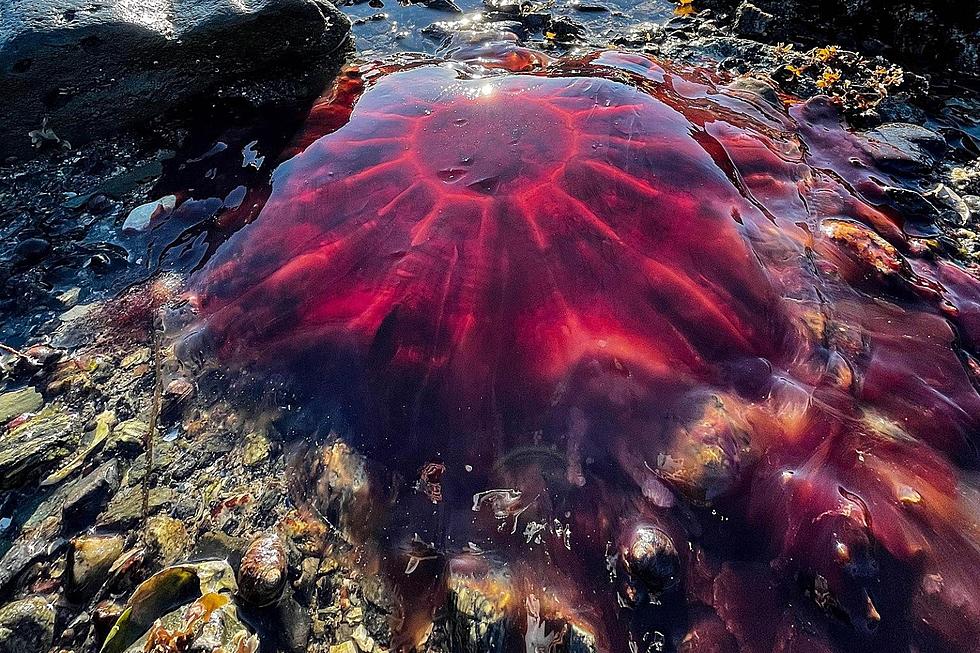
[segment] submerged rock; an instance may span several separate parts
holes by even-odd
[[[53,644],[55,624],[55,609],[41,597],[31,597],[5,605],[0,610],[0,653],[45,653]]]
[[[118,557],[124,552],[124,538],[119,535],[100,536],[96,535],[85,535],[72,540],[69,551],[69,591],[76,597],[83,597],[95,592],[107,579],[109,570]]]
[[[242,598],[256,606],[266,606],[277,602],[282,595],[287,579],[287,562],[285,548],[280,538],[274,532],[260,536],[249,545],[241,562],[238,578],[239,591]]]
[[[33,388],[28,387],[18,390],[0,394],[0,425],[3,425],[13,418],[28,412],[33,412],[41,408],[43,404],[43,397]]]
[[[76,422],[76,418],[55,407],[49,407],[0,437],[0,489],[10,489],[41,473],[48,471],[59,461],[69,455],[71,446],[77,439],[74,429]]]
[[[316,91],[336,58],[349,29],[349,21],[326,0],[248,1],[147,0],[136,6],[124,0],[106,0],[96,3],[73,0],[41,0],[8,4],[0,16],[0,96],[5,97],[4,120],[0,128],[0,158],[29,151],[32,143],[28,133],[44,125],[49,140],[74,142],[110,133],[125,125],[151,119],[176,106],[217,95],[264,99],[290,100]]]
[[[114,493],[120,487],[120,478],[119,465],[117,459],[111,459],[75,483],[66,497],[62,510],[63,520],[67,529],[80,528],[87,526],[106,505]]]

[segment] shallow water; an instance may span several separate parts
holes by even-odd
[[[891,208],[885,188],[902,182],[875,164],[888,147],[847,131],[831,106],[780,100],[769,91],[635,55],[607,52],[549,62],[546,55],[512,47],[465,51],[455,63],[418,59],[400,66],[365,65],[348,71],[314,109],[266,188],[256,188],[221,221],[236,232],[192,279],[190,296],[198,318],[183,334],[183,355],[286,393],[295,431],[313,443],[295,459],[292,499],[327,517],[408,599],[398,629],[406,645],[420,638],[447,587],[476,586],[522,625],[517,629],[530,646],[570,637],[558,624],[573,623],[606,650],[886,650],[963,648],[975,639],[978,610],[976,495],[970,478],[977,463],[980,282],[933,251],[934,226]]]

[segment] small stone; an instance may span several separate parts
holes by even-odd
[[[176,206],[176,195],[168,195],[159,199],[139,206],[130,211],[122,227],[123,232],[137,232],[145,230],[150,224],[153,217],[167,211],[171,210]]]
[[[62,517],[66,528],[72,530],[85,527],[104,509],[111,496],[120,488],[120,476],[119,465],[117,459],[111,459],[86,476],[78,480],[67,495],[62,511]]]
[[[359,653],[356,643],[352,640],[347,641],[336,645],[332,645],[329,650],[329,653]]]
[[[278,605],[278,617],[283,626],[282,637],[289,651],[296,653],[304,653],[309,650],[309,642],[312,623],[308,610],[303,605],[298,604],[291,591]]]
[[[767,32],[774,18],[772,14],[763,11],[750,2],[742,2],[736,10],[735,19],[733,27],[734,32],[743,36],[762,36]]]
[[[142,510],[142,487],[137,484],[120,492],[112,498],[106,510],[100,517],[97,524],[101,526],[123,529],[132,527],[139,523],[143,517]],[[163,507],[172,505],[176,495],[173,490],[163,487],[150,489],[148,500],[148,513],[153,514]]]
[[[88,315],[91,311],[95,309],[97,305],[94,302],[89,304],[82,304],[76,305],[59,315],[59,320],[66,323],[78,320]]]
[[[72,540],[69,551],[68,580],[68,589],[73,596],[80,598],[91,595],[106,582],[110,568],[123,552],[125,539],[119,535],[100,536],[96,535],[84,535]]]
[[[862,146],[874,160],[876,164],[886,169],[898,172],[929,172],[936,164],[937,160],[943,156],[947,148],[947,144],[943,136],[927,128],[909,123],[887,123],[865,133],[869,140]]]
[[[137,419],[131,419],[119,423],[113,430],[105,447],[106,453],[125,453],[134,454],[143,450],[144,443],[149,431],[149,425],[144,421]]]
[[[165,515],[158,515],[149,520],[146,530],[146,543],[157,552],[163,566],[168,566],[173,564],[185,557],[191,546],[191,539],[183,522]]]
[[[267,461],[269,457],[271,445],[269,440],[265,435],[254,432],[249,432],[245,437],[243,449],[243,462],[248,467],[256,467]]]
[[[14,250],[14,259],[19,265],[28,266],[38,263],[46,257],[51,250],[51,246],[50,242],[42,238],[26,238],[18,243]]]
[[[114,601],[109,600],[105,600],[98,603],[92,611],[92,621],[95,631],[97,641],[104,641],[106,637],[124,610],[124,606]]]
[[[352,637],[355,642],[362,653],[373,653],[376,646],[375,640],[371,637],[366,628],[363,624],[359,624],[354,630]]]
[[[55,622],[55,609],[41,597],[36,596],[13,602],[0,608],[0,653],[45,653],[53,645]]]
[[[38,411],[43,405],[43,397],[33,387],[26,387],[21,389],[0,394],[0,424],[5,424],[13,418],[23,414]]]
[[[277,534],[269,533],[256,538],[249,546],[244,555],[240,567],[238,580],[240,595],[247,601],[257,606],[266,606],[275,603],[281,598],[287,579],[287,561],[285,547]]]

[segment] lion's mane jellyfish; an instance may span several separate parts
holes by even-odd
[[[253,214],[193,279],[194,337],[222,365],[287,383],[298,407],[334,434],[306,454],[302,497],[377,561],[405,599],[396,625],[407,647],[419,638],[446,592],[477,592],[500,611],[523,650],[544,650],[588,638],[602,651],[686,651],[975,650],[980,637],[980,501],[973,475],[978,465],[980,286],[972,273],[942,258],[927,220],[893,208],[887,187],[898,184],[886,144],[848,131],[827,103],[779,98],[758,83],[726,80],[637,55],[608,52],[557,60],[514,50],[475,62],[425,62],[348,71],[319,103]]]

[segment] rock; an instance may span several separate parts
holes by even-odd
[[[120,604],[111,600],[103,600],[96,605],[92,611],[92,620],[95,631],[96,638],[98,642],[104,641],[113,626],[122,614],[124,607]]]
[[[193,552],[190,557],[194,559],[225,559],[234,567],[239,567],[243,556],[248,546],[249,542],[243,538],[234,537],[220,531],[204,533],[197,541]]]
[[[55,622],[55,609],[41,597],[31,597],[5,605],[0,610],[0,653],[45,653],[53,645]]]
[[[774,18],[772,14],[763,11],[750,2],[742,2],[736,10],[733,28],[734,32],[743,36],[760,36],[766,34],[770,25]]]
[[[242,598],[254,605],[261,607],[275,603],[281,598],[287,579],[287,561],[285,548],[277,534],[271,533],[257,537],[247,548],[240,566],[238,578],[239,591]]]
[[[140,522],[143,516],[142,511],[142,486],[134,485],[116,494],[111,500],[106,510],[100,517],[97,523],[100,526],[115,528],[129,528]],[[171,505],[175,498],[175,492],[169,488],[162,487],[149,490],[148,513],[153,514],[163,507]]]
[[[974,3],[969,9],[954,0],[826,0],[819,2],[808,0],[752,0],[752,4],[760,11],[777,17],[763,34],[772,43],[783,41],[832,43],[873,54],[883,54],[893,60],[920,68],[930,68],[947,75],[972,75],[980,65],[980,25]],[[744,0],[698,0],[695,5],[732,16],[738,24]]]
[[[75,483],[65,500],[62,510],[62,516],[65,529],[74,530],[88,526],[105,507],[111,497],[120,487],[120,473],[117,459],[111,459]]]
[[[157,200],[144,204],[133,209],[128,215],[122,226],[123,233],[143,231],[149,226],[153,217],[160,213],[174,209],[177,199],[175,195],[167,195]]]
[[[940,134],[921,126],[909,123],[887,123],[866,132],[867,142],[865,149],[874,159],[878,165],[896,172],[919,173],[930,171],[945,153],[948,144]]]
[[[108,442],[105,447],[106,453],[137,454],[143,450],[144,444],[149,431],[149,425],[144,421],[137,419],[130,419],[120,423],[113,429]]]
[[[31,478],[48,471],[57,463],[68,455],[77,438],[74,432],[77,418],[55,407],[49,407],[0,437],[0,490],[9,489],[19,486]]]
[[[165,515],[159,515],[149,519],[146,530],[146,541],[149,546],[156,551],[163,565],[172,565],[186,556],[191,544],[191,539],[183,522]]]
[[[124,551],[124,538],[119,535],[100,536],[96,535],[85,535],[74,539],[70,544],[68,561],[68,590],[76,599],[90,596],[104,584],[108,577],[108,573],[113,564]]]
[[[14,258],[17,264],[23,266],[29,266],[39,262],[51,251],[51,243],[43,238],[31,237],[23,240],[18,243],[14,250]]]
[[[0,425],[5,424],[13,418],[22,414],[39,410],[43,405],[43,398],[33,387],[26,387],[19,390],[0,394]]]
[[[681,568],[677,551],[671,539],[663,530],[653,527],[641,527],[636,530],[624,553],[624,561],[630,574],[645,585],[648,590],[655,595],[674,586],[678,581]]]
[[[62,538],[57,538],[52,541],[45,537],[41,536],[26,540],[18,540],[0,559],[0,592],[4,591],[10,583],[14,581],[33,564],[49,556],[56,554],[65,547],[66,541]]]
[[[312,622],[308,610],[297,602],[291,592],[277,605],[277,615],[282,626],[280,637],[288,650],[294,653],[303,653],[309,650],[309,644]]]
[[[103,0],[95,4],[84,0],[38,0],[6,4],[0,19],[0,94],[4,99],[4,120],[0,129],[0,159],[31,151],[30,131],[53,142],[77,142],[109,134],[124,126],[148,121],[173,108],[216,96],[287,101],[316,94],[336,63],[349,31],[349,21],[327,0],[254,0],[244,3],[234,0],[145,0],[136,7],[128,0]]]
[[[243,446],[243,462],[248,467],[257,467],[269,459],[271,445],[268,438],[262,434],[254,432],[250,432],[245,438]]]

